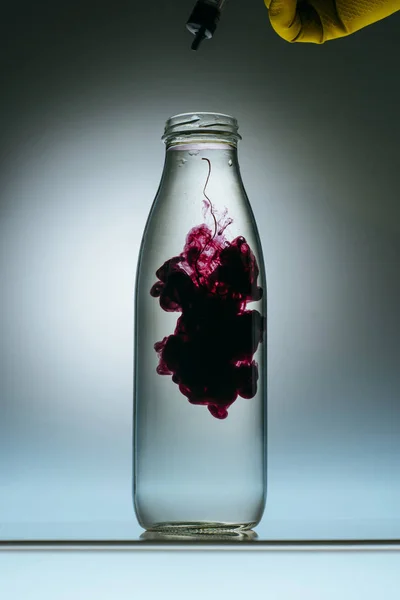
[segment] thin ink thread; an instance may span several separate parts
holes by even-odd
[[[207,161],[209,169],[205,184],[203,190],[203,194],[207,200],[208,200],[210,205],[210,209],[214,222],[214,234],[212,239],[214,239],[217,231],[217,223],[215,215],[213,211],[213,208],[212,203],[209,197],[207,196],[206,191],[210,177],[211,173],[211,163],[209,159],[207,158],[203,158],[201,159]]]
[[[211,174],[211,161],[207,158],[202,157],[202,160],[205,160],[208,164],[208,172],[204,187],[203,188],[203,193],[204,197],[209,201],[210,211],[214,221],[214,233],[211,239],[204,246],[200,252],[196,260],[195,267],[198,282],[201,287],[200,276],[201,278],[198,268],[198,262],[200,257],[205,251],[208,247],[213,239],[215,238],[217,231],[217,223],[215,215],[213,210],[213,206],[211,201],[206,192],[209,181]]]

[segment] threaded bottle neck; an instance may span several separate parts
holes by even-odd
[[[238,142],[241,138],[238,132],[238,124],[236,118],[227,115],[216,113],[206,112],[194,113],[179,114],[169,118],[166,123],[163,138],[168,148],[174,145],[193,143],[215,143],[228,144],[236,148]]]

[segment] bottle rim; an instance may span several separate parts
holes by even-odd
[[[236,118],[227,114],[211,112],[189,112],[187,113],[182,113],[172,116],[166,121],[165,126],[164,134],[162,138],[165,142],[170,143],[177,137],[192,135],[204,137],[205,136],[215,138],[228,138],[229,141],[234,142],[241,139],[238,129],[238,122]]]

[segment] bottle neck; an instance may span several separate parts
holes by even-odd
[[[166,150],[186,148],[188,150],[190,146],[196,147],[198,149],[208,149],[212,150],[221,149],[232,149],[237,150],[238,137],[228,133],[216,136],[206,132],[202,133],[198,133],[190,135],[185,134],[168,137],[165,138]]]
[[[227,198],[232,198],[240,196],[245,192],[241,179],[236,147],[219,142],[213,143],[206,142],[200,143],[191,143],[179,144],[167,148],[163,172],[159,190],[159,195],[176,199],[180,199],[179,203],[183,201],[186,206],[202,206],[202,202],[206,199],[219,210],[223,210],[223,206]],[[198,216],[201,220],[201,209]]]
[[[203,151],[218,152],[232,152],[237,153],[237,145],[234,143],[230,143],[224,140],[189,139],[184,141],[180,141],[176,143],[170,143],[166,145],[166,149],[167,155],[172,152],[182,151],[185,152],[198,152]]]
[[[229,177],[236,176],[239,170],[238,161],[237,148],[236,144],[230,144],[222,141],[210,140],[204,141],[192,140],[188,140],[184,143],[180,143],[167,145],[164,170],[176,172],[177,169],[182,173],[205,171],[207,162],[210,169],[215,173],[219,173],[219,176]]]

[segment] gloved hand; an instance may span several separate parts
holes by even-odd
[[[346,36],[380,20],[400,10],[400,0],[264,0],[269,12],[270,21],[273,28],[283,39],[289,42],[305,42],[321,44],[329,40]]]

